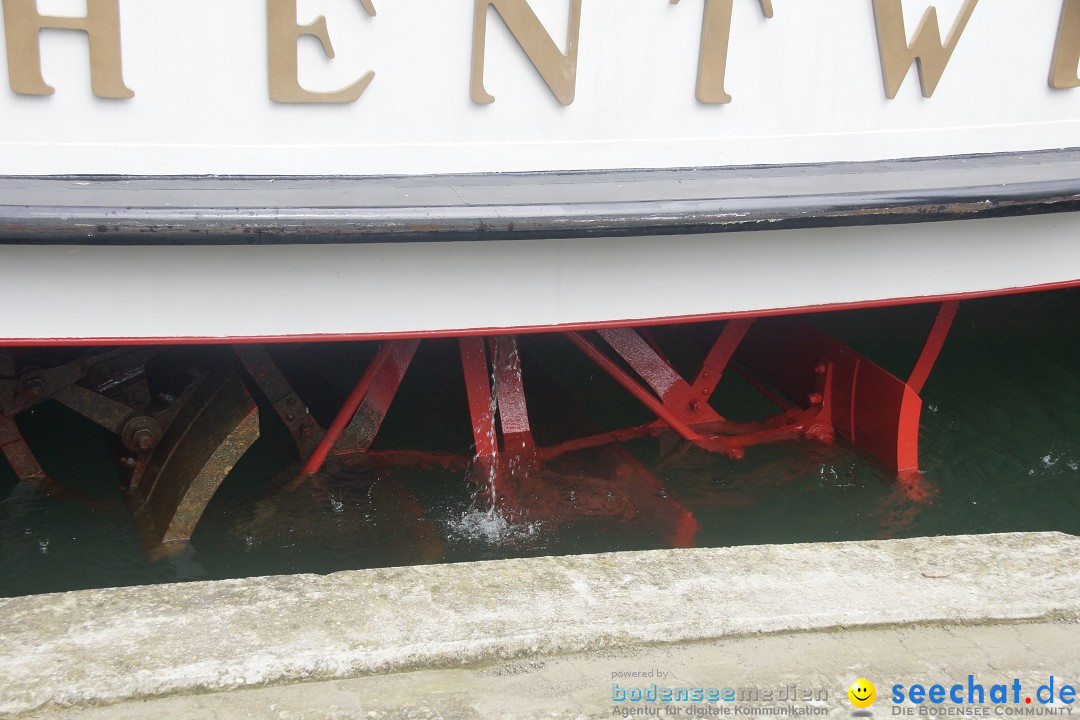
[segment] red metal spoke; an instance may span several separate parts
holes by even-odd
[[[667,402],[675,389],[686,382],[635,330],[628,328],[601,329],[596,333],[609,344],[635,371],[653,390],[661,400]]]
[[[636,330],[624,328],[601,330],[597,332],[634,370],[656,393],[665,407],[687,425],[708,422],[716,422],[724,420],[707,403],[709,393],[696,393],[688,382],[676,371],[653,344]]]
[[[497,454],[497,444],[495,426],[495,408],[489,371],[486,347],[483,338],[470,337],[459,340],[460,350],[475,444],[476,456],[482,458],[494,458]]]
[[[681,436],[685,439],[696,443],[705,439],[685,423],[631,377],[626,372],[597,349],[580,334],[576,332],[568,332],[565,336],[597,365]]]
[[[732,358],[749,329],[754,322],[753,318],[747,319],[734,319],[727,322],[703,363],[699,372],[691,387],[694,395],[700,395],[705,402],[710,398]]]
[[[377,353],[346,400],[343,406],[303,469],[303,475],[313,475],[319,471],[347,425],[355,414],[367,394],[381,367],[392,354],[394,341],[389,341],[382,344]]]
[[[503,443],[503,450],[529,454],[536,450],[528,417],[526,399],[522,379],[521,362],[516,338],[512,336],[501,336],[491,340],[492,350],[494,383],[498,414]]]
[[[959,304],[958,300],[942,303],[920,355],[907,382],[915,393],[921,393],[930,373],[938,358],[955,318]]]
[[[557,445],[542,448],[538,450],[538,459],[545,461],[555,459],[569,453],[599,447],[610,444],[625,442],[652,435],[658,435],[666,429],[661,422],[655,421],[646,425],[607,432],[564,442]]]
[[[404,377],[412,362],[421,340],[413,340],[389,341],[390,350],[388,358],[376,372],[368,392],[335,446],[333,454],[342,455],[365,452],[369,449],[379,430],[390,406],[399,389]]]

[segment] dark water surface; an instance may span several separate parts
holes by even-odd
[[[90,497],[89,504],[52,499],[18,483],[0,460],[0,596],[97,587],[511,557],[665,547],[662,507],[677,502],[702,525],[695,542],[701,546],[870,539],[948,534],[1054,530],[1080,535],[1080,291],[1060,291],[966,302],[925,390],[919,452],[929,501],[912,499],[891,473],[842,442],[830,448],[803,442],[749,448],[745,460],[735,462],[667,438],[634,440],[619,450],[586,451],[531,473],[530,482],[546,482],[559,501],[543,512],[510,520],[475,509],[476,486],[462,469],[334,467],[296,492],[281,490],[299,469],[288,435],[276,422],[264,422],[263,436],[220,488],[184,554],[155,563],[145,560],[118,487],[119,477],[107,434],[51,402],[19,418],[20,425],[46,470]],[[425,345],[386,421],[377,446],[445,451],[468,447],[470,432],[459,368],[448,362],[453,346],[436,342]],[[559,338],[524,338],[525,379],[538,440],[549,442],[561,433],[563,400],[544,387],[564,387],[597,425],[631,425],[649,417]],[[937,306],[910,307],[816,315],[814,322],[900,376],[907,377]],[[309,346],[274,350],[318,415],[331,414],[371,352],[371,347]],[[735,420],[757,418],[769,406],[734,373],[727,373],[713,405]],[[664,486],[655,503],[619,504],[618,480],[603,469],[621,466],[649,472]]]

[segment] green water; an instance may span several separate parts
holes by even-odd
[[[602,476],[602,451],[581,453],[535,473],[530,481],[558,484],[561,511],[507,520],[475,509],[475,489],[463,470],[334,467],[297,492],[281,490],[299,468],[285,429],[265,421],[262,437],[217,492],[185,553],[156,563],[145,561],[118,486],[120,481],[106,434],[57,405],[47,404],[19,418],[20,426],[47,471],[88,496],[77,503],[46,497],[15,481],[8,467],[0,461],[0,596],[96,587],[304,572],[320,573],[377,566],[663,547],[667,544],[649,516],[654,506],[612,517],[610,506],[619,493],[616,478]],[[847,540],[969,533],[1056,530],[1080,535],[1080,291],[1062,291],[965,302],[924,393],[919,456],[930,501],[913,500],[886,469],[843,443],[828,448],[804,442],[750,448],[738,463],[667,438],[634,440],[623,448],[664,486],[654,505],[679,503],[702,525],[695,542],[702,546]],[[377,444],[386,449],[416,447],[436,451],[459,451],[471,441],[463,391],[449,342],[426,343],[385,423]],[[522,350],[536,436],[545,444],[569,433],[558,414],[562,401],[543,387],[568,387],[590,422],[603,427],[647,421],[649,416],[559,338],[524,338]],[[814,322],[902,377],[910,370],[936,307],[911,307],[817,315]],[[324,423],[372,352],[371,345],[278,348],[275,356]],[[768,406],[734,373],[727,373],[714,401],[718,410],[734,419],[759,416]]]

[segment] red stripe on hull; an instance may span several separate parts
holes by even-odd
[[[376,333],[339,333],[256,336],[184,336],[61,338],[0,338],[0,347],[99,346],[191,345],[335,342],[466,337],[594,330],[598,329],[687,324],[744,318],[759,318],[836,311],[967,300],[1080,287],[1079,279],[1005,289],[804,306],[750,311],[743,311],[664,317],[585,322],[540,326],[511,326],[507,327]]]

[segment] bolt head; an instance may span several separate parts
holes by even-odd
[[[35,377],[26,380],[24,384],[25,391],[32,397],[37,398],[45,397],[47,391],[47,387],[45,383],[42,379]]]
[[[831,426],[824,424],[816,424],[804,431],[804,436],[808,439],[824,445],[832,445],[835,441],[835,431]]]
[[[125,446],[134,453],[145,453],[151,451],[158,443],[163,433],[161,426],[154,418],[147,416],[136,416],[129,419],[124,426],[121,433],[121,438]]]

